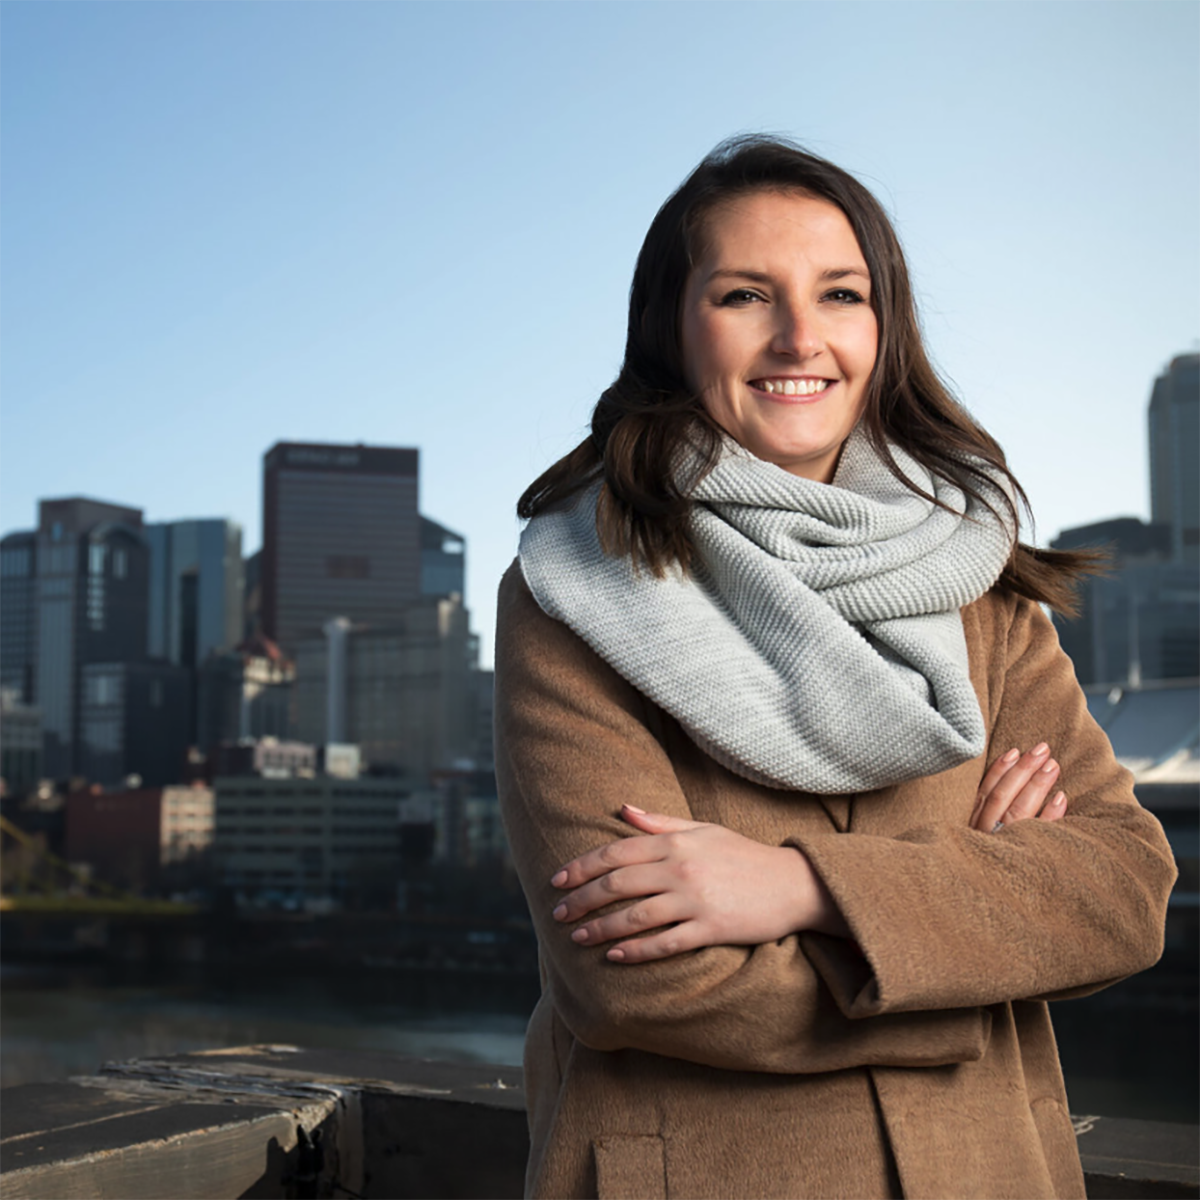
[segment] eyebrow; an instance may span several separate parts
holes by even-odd
[[[771,282],[772,276],[766,273],[742,269],[728,268],[715,270],[709,277],[710,281],[721,278],[735,278],[744,279],[756,282]],[[828,268],[818,277],[822,282],[834,281],[853,276],[859,277],[870,282],[870,276],[868,271],[855,267]]]

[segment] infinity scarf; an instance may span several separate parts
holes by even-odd
[[[694,488],[691,530],[698,554],[690,577],[675,567],[662,579],[602,551],[595,525],[598,482],[567,508],[534,517],[521,536],[519,557],[525,579],[542,610],[568,626],[635,688],[676,719],[699,748],[744,778],[770,786],[821,794],[858,793],[946,770],[984,753],[987,734],[969,673],[960,609],[986,592],[999,577],[1013,544],[1014,530],[953,484],[933,475],[897,447],[891,449],[904,473],[954,510],[949,512],[914,494],[889,472],[863,433],[855,431],[844,445],[833,484],[813,483],[757,458],[728,438],[716,467]],[[1005,513],[1004,493],[996,482],[992,504]]]

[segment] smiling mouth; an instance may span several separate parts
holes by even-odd
[[[785,378],[781,379],[758,379],[750,381],[750,387],[771,395],[800,396],[811,396],[819,394],[828,388],[833,381],[825,379],[804,378],[806,379]]]

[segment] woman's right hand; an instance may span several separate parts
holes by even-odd
[[[983,778],[970,824],[972,828],[986,832],[998,832],[1005,826],[1020,820],[1034,817],[1048,821],[1058,820],[1066,814],[1066,796],[1062,791],[1051,792],[1059,780],[1060,766],[1050,755],[1050,748],[1043,742],[1023,755],[1015,747],[993,763]]]

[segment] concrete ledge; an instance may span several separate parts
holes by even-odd
[[[4,1139],[0,1142],[0,1184],[6,1200],[69,1200],[98,1197],[143,1200],[353,1197],[393,1200],[424,1198],[521,1197],[527,1140],[521,1071],[497,1066],[457,1064],[348,1051],[306,1051],[294,1047],[259,1046],[106,1065],[101,1073],[62,1084],[16,1087],[3,1092]],[[1075,1118],[1090,1198],[1200,1198],[1196,1127],[1086,1116]]]

